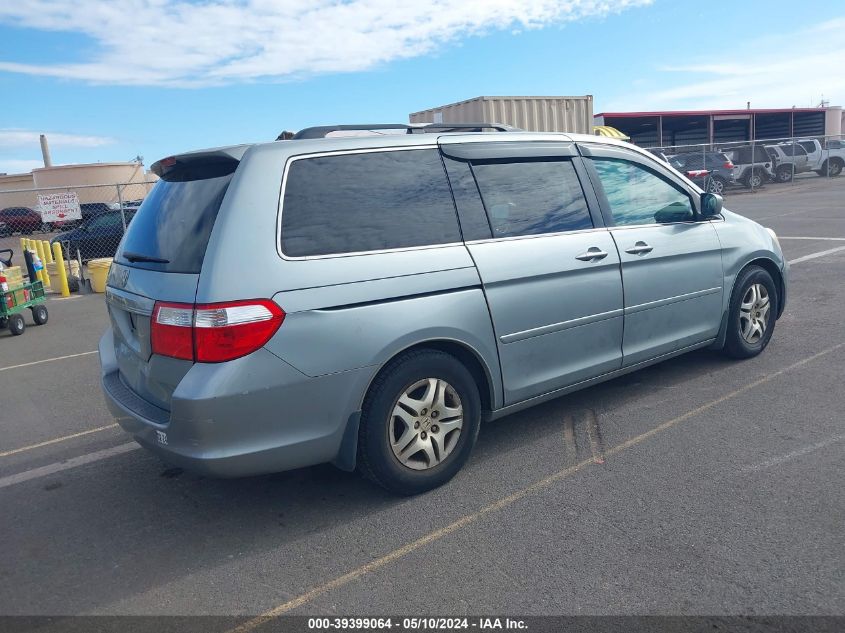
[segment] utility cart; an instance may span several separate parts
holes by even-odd
[[[23,313],[27,309],[31,310],[34,323],[38,325],[45,324],[48,319],[45,292],[41,281],[36,281],[11,288],[7,283],[0,283],[0,329],[7,327],[13,335],[19,335],[24,333],[26,326]]]

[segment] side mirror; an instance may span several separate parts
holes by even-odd
[[[720,195],[712,193],[703,193],[701,195],[700,204],[701,214],[703,218],[707,219],[715,217],[721,213],[723,206],[723,199]]]

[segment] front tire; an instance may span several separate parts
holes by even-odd
[[[751,170],[745,178],[744,182],[746,186],[753,189],[763,187],[763,177],[761,173],[757,170]]]
[[[793,169],[791,165],[782,165],[777,168],[775,176],[776,176],[776,181],[780,183],[787,183],[793,180]]]
[[[728,311],[728,321],[724,351],[728,356],[739,359],[751,358],[761,353],[767,346],[773,333],[778,312],[780,299],[777,287],[770,274],[764,269],[758,266],[749,266],[741,272],[736,280]]]
[[[362,474],[393,493],[404,495],[418,494],[442,485],[450,480],[466,462],[474,445],[480,426],[481,403],[477,385],[468,369],[454,357],[442,351],[425,349],[405,353],[390,362],[377,377],[365,398],[359,431],[358,452],[358,465]]]
[[[23,316],[18,313],[9,316],[7,326],[12,335],[18,336],[23,334],[26,328],[25,322]]]

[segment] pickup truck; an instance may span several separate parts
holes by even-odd
[[[840,141],[828,141],[827,147],[823,147],[821,143],[816,139],[798,139],[797,143],[806,150],[808,157],[808,164],[809,168],[821,176],[837,176],[841,174],[845,165],[845,149]]]

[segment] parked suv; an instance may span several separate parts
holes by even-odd
[[[765,182],[774,179],[772,160],[762,145],[745,145],[736,147],[726,148],[722,151],[734,165],[734,180],[748,187],[755,188],[761,187]]]
[[[244,476],[330,462],[345,470],[356,469],[395,493],[413,494],[444,484],[466,463],[483,420],[493,419],[695,349],[716,348],[735,358],[751,358],[766,348],[786,300],[787,264],[773,231],[721,208],[721,197],[702,191],[659,159],[629,144],[597,136],[532,133],[434,133],[416,126],[411,134],[312,139],[308,129],[289,140],[192,152],[160,160],[151,167],[161,178],[137,212],[110,268],[106,297],[111,324],[99,343],[103,387],[109,408],[125,431],[166,461],[215,476]]]
[[[681,172],[686,172],[704,170],[708,172],[704,179],[703,189],[721,195],[727,186],[734,183],[734,165],[728,157],[722,152],[691,152],[673,155],[669,159],[669,163]]]
[[[800,144],[794,143],[777,143],[779,144],[766,145],[765,149],[772,161],[776,181],[781,183],[790,182],[793,178],[795,174],[802,173],[810,170],[810,166],[808,163],[808,155],[806,151]]]

